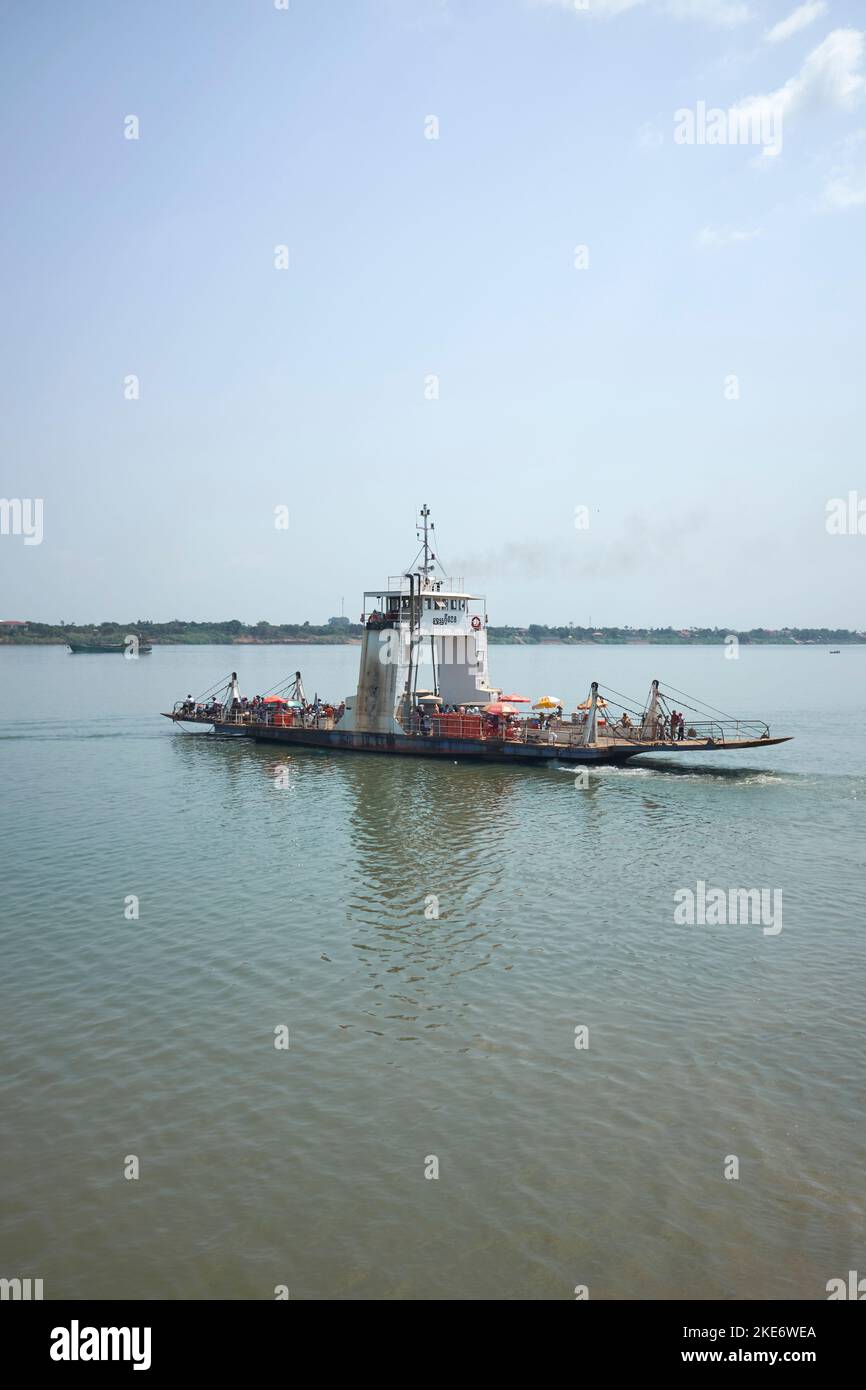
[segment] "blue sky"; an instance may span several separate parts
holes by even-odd
[[[31,5],[18,0],[2,10],[3,303],[0,495],[45,500],[42,544],[0,534],[0,616],[73,621],[185,617],[323,621],[413,558],[416,507],[432,505],[444,564],[487,594],[492,622],[863,626],[866,535],[828,535],[826,503],[853,490],[866,501],[864,374],[866,183],[866,6],[849,0],[591,0],[587,12],[565,0],[291,0],[286,12],[269,0]],[[750,101],[783,110],[783,148],[676,143],[675,114],[680,110],[747,108]],[[289,270],[275,269],[274,247],[289,247]],[[289,530],[274,528],[276,506],[289,506]],[[124,399],[128,375],[140,379],[140,399]],[[139,140],[123,138],[128,115],[139,118]],[[577,506],[589,508],[589,529],[574,528]]]

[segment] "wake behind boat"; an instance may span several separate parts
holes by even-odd
[[[765,721],[736,719],[654,680],[642,704],[592,682],[587,697],[567,715],[558,695],[540,696],[527,714],[518,707],[533,704],[527,696],[506,693],[489,683],[486,599],[467,591],[463,580],[445,575],[432,548],[432,525],[425,505],[419,525],[420,550],[413,568],[366,593],[357,692],[338,704],[306,696],[300,671],[266,695],[242,696],[236,672],[200,697],[178,701],[165,716],[177,724],[209,725],[216,734],[281,744],[338,750],[514,762],[622,763],[642,753],[688,753],[763,747],[787,741],[788,736],[772,737]]]

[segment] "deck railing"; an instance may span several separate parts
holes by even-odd
[[[235,711],[209,711],[202,706],[190,711],[184,701],[174,703],[173,713],[181,722],[197,722],[217,726],[242,727],[271,727],[333,729],[338,721],[334,715],[319,714],[315,715],[290,712],[290,718],[284,711],[260,708]]]
[[[524,719],[505,724],[501,718],[482,715],[464,715],[422,716],[414,714],[399,721],[407,733],[437,737],[487,739],[504,739],[509,742],[551,744],[571,747],[583,743],[586,730],[586,721],[546,720],[543,726],[532,720]],[[620,721],[597,722],[595,744],[620,743],[670,745],[692,742],[724,744],[733,741],[752,741],[769,737],[769,728],[764,722],[739,720],[686,723],[683,740],[673,739],[668,724],[660,721],[655,729],[634,721],[626,726]]]
[[[421,715],[415,712],[397,719],[405,733],[416,736],[461,739],[494,739],[514,743],[554,745],[569,747],[582,744],[587,726],[584,721],[546,720],[542,727],[536,720],[522,719],[507,723],[499,716],[463,714]],[[762,740],[769,737],[769,726],[762,721],[746,720],[686,722],[683,740],[672,738],[668,722],[659,720],[654,729],[638,722],[627,725],[613,720],[597,724],[595,745],[630,743],[634,745],[679,746],[693,742],[723,746],[729,742]],[[220,727],[334,729],[340,721],[333,715],[321,713],[317,715],[270,709],[227,711],[197,707],[191,710],[185,701],[177,701],[172,712],[180,721],[203,723]]]
[[[690,739],[705,742],[712,741],[721,745],[730,741],[757,740],[769,737],[769,727],[764,721],[748,720],[704,721],[692,722],[685,720],[685,742]],[[669,731],[667,737],[670,742]]]
[[[436,594],[465,594],[465,579],[460,576],[438,576],[427,581],[422,581],[419,593],[423,596],[430,596]],[[410,581],[408,575],[402,574],[388,577],[386,593],[410,594]],[[416,577],[412,588],[417,597],[419,591],[418,581]],[[367,591],[368,595],[379,591]]]
[[[583,726],[557,721],[541,727],[536,721],[521,720],[505,723],[500,717],[484,715],[461,715],[421,716],[414,713],[398,720],[405,732],[414,735],[464,739],[504,739],[509,742],[571,744],[580,741],[583,735]]]

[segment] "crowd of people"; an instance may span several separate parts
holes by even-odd
[[[211,718],[218,719],[222,717],[225,706],[212,697],[206,702],[197,701],[189,694],[182,702],[176,712],[180,717],[197,718]]]
[[[669,716],[658,711],[652,719],[645,717],[636,727],[626,710],[619,718],[612,726],[611,733],[631,739],[635,737],[658,742],[680,742],[687,738],[696,738],[696,730],[692,727],[686,728],[685,716],[680,711],[672,710]]]
[[[225,704],[211,696],[206,702],[197,701],[189,694],[177,710],[178,717],[218,722],[227,718],[248,720],[252,723],[274,724],[276,714],[285,714],[289,702],[270,700],[260,695],[249,698],[245,696]],[[320,718],[330,718],[337,722],[343,715],[345,708],[344,701],[338,707],[318,700],[296,707],[292,711],[298,723],[307,727],[314,726]]]
[[[419,705],[415,709],[414,727],[423,734],[439,733],[439,726],[433,722],[438,715],[483,715],[483,736],[517,737],[524,724],[517,714],[490,714],[483,705],[446,705],[440,707]],[[680,742],[697,736],[694,727],[686,728],[686,719],[682,712],[673,709],[669,715],[657,714],[652,722],[643,721],[637,727],[625,709],[618,720],[609,724],[609,734],[630,739],[645,738],[661,742]],[[546,731],[550,740],[556,741],[556,731],[562,727],[563,707],[559,706],[547,714],[537,713],[525,721],[525,729],[533,733]],[[585,726],[589,717],[589,711],[581,708],[572,715],[572,724]],[[599,706],[599,722],[604,726],[605,720]]]
[[[188,695],[176,711],[178,717],[218,723],[227,719],[266,724],[293,722],[303,727],[316,727],[323,718],[338,723],[345,711],[345,701],[337,706],[319,701],[289,707],[288,702],[259,695],[234,699],[226,705],[213,696],[203,703]],[[427,737],[440,729],[433,721],[442,716],[482,716],[484,736],[516,737],[524,725],[516,713],[491,714],[483,704],[465,704],[445,703],[440,705],[418,703],[413,710],[413,727]],[[687,732],[684,713],[674,709],[667,715],[657,714],[650,729],[642,722],[639,736],[667,742],[679,742],[696,737],[695,729],[690,726]],[[561,704],[548,713],[536,712],[526,722],[526,729],[533,731],[546,731],[553,740],[564,715]],[[611,734],[632,738],[636,728],[626,710],[610,728]],[[572,717],[572,723],[586,724],[588,712],[580,709]],[[291,721],[285,719],[290,712],[293,717]]]

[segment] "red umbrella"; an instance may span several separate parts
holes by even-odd
[[[496,701],[498,702],[489,703],[481,707],[482,713],[500,716],[508,714],[514,714],[518,713],[517,709],[504,701]]]
[[[531,698],[516,694],[510,694],[506,695],[502,695],[501,698],[502,702],[507,703],[530,703],[530,699]]]
[[[264,697],[264,702],[269,703],[277,703],[286,704],[287,700],[283,697],[275,695],[269,695]]]

